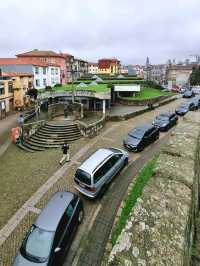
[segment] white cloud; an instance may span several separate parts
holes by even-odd
[[[67,0],[8,0],[0,3],[0,10],[1,14],[0,19],[1,26],[0,41],[0,56],[11,56],[19,52],[36,48],[41,49],[47,49],[60,50],[73,53],[77,56],[87,58],[93,60],[106,56],[114,56],[119,58],[128,63],[144,63],[147,55],[150,56],[152,63],[162,62],[169,58],[187,56],[191,53],[200,53],[199,45],[200,39],[200,18],[199,14],[200,4],[199,0],[170,0],[166,1],[154,0],[142,0],[138,1],[134,0]]]

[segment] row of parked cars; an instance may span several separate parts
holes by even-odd
[[[14,261],[13,266],[34,266],[38,265],[43,266],[55,266],[62,265],[62,263],[78,226],[82,221],[84,216],[83,203],[79,196],[71,192],[56,192],[46,206],[42,211],[26,235],[23,241],[20,249]],[[129,157],[127,152],[121,149],[113,148],[103,148],[96,151],[77,168],[74,178],[76,190],[89,198],[93,199],[103,195],[109,184],[119,171],[128,164]],[[133,129],[129,133],[122,143],[127,150],[138,152],[142,150],[148,145],[159,138],[160,131],[166,131],[178,123],[178,117],[176,113],[166,112],[157,116],[151,124],[146,124]],[[198,100],[198,107],[200,102]]]
[[[176,114],[183,116],[184,115],[189,111],[191,111],[198,110],[200,107],[200,96],[195,96],[184,102],[176,109]]]

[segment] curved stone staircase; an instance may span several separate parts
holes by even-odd
[[[51,121],[53,122],[48,122],[43,126],[34,134],[26,141],[23,141],[23,143],[17,145],[21,148],[26,151],[32,152],[39,151],[43,151],[47,148],[60,148],[61,146],[65,141],[70,142],[74,141],[80,138],[81,134],[77,124],[70,122],[63,121],[55,122]]]

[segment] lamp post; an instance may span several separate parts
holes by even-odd
[[[73,66],[74,61],[72,57],[70,59],[70,70],[72,81],[71,79],[72,84],[71,82],[72,86],[72,103],[76,102],[75,101],[75,97],[74,84],[74,72],[75,74],[74,64]]]

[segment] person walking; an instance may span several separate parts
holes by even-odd
[[[19,118],[18,119],[19,126],[22,127],[24,123],[24,119],[23,114],[20,114]]]
[[[62,148],[63,155],[60,161],[60,165],[61,165],[65,162],[69,162],[70,161],[69,150],[69,146],[67,142],[65,142],[62,147],[61,150]]]

